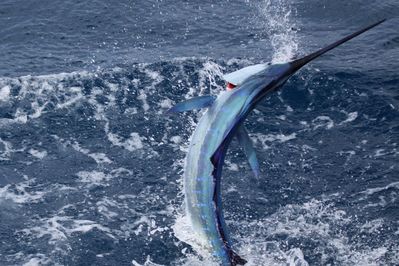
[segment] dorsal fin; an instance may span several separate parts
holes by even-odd
[[[267,68],[268,64],[255,64],[257,65],[252,65],[224,75],[223,78],[227,82],[237,86],[241,85],[247,78]]]
[[[236,136],[246,155],[249,163],[252,169],[255,176],[256,177],[258,177],[260,172],[259,168],[259,164],[257,158],[256,153],[251,140],[246,129],[244,125],[242,125],[238,127]]]

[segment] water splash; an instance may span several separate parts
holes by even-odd
[[[298,47],[298,37],[295,30],[295,24],[292,20],[292,15],[296,12],[293,6],[289,2],[282,0],[265,0],[260,3],[258,9],[262,20],[261,23],[265,33],[269,36],[273,52],[272,63],[277,63],[286,62],[291,59],[294,58],[297,53]]]

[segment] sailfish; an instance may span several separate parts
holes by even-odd
[[[221,181],[222,169],[227,150],[233,138],[237,138],[247,157],[254,174],[259,177],[259,165],[253,145],[243,122],[249,114],[266,96],[282,87],[291,76],[308,63],[329,51],[359,35],[382,23],[384,19],[347,36],[315,52],[301,58],[284,63],[272,64],[258,64],[244,68],[224,76],[229,88],[220,93],[217,97],[210,95],[196,97],[177,104],[168,110],[167,114],[192,110],[196,109],[207,108],[197,125],[190,142],[185,162],[183,180],[186,214],[190,219],[192,228],[201,247],[208,252],[222,266],[244,265],[247,261],[233,250],[232,242],[227,229],[222,210],[221,187]]]

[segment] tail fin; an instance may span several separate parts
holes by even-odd
[[[248,262],[246,260],[242,258],[237,254],[233,251],[231,249],[231,262],[232,266],[240,265],[244,265]]]

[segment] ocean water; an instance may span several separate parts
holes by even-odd
[[[253,176],[241,149],[233,141],[228,154],[222,180],[224,211],[236,252],[249,261],[247,265],[399,265],[399,3],[395,0],[370,1],[313,0],[155,1],[121,0],[117,1],[1,0],[0,10],[0,265],[215,265],[184,241],[192,236],[183,211],[182,170],[190,136],[202,112],[188,112],[175,117],[164,117],[163,112],[177,102],[199,95],[216,94],[224,89],[222,74],[259,62],[281,62],[306,54],[379,19],[388,18],[385,23],[314,61],[290,79],[282,90],[269,96],[261,103],[266,112],[256,111],[245,121],[257,151],[262,173],[258,179]]]

